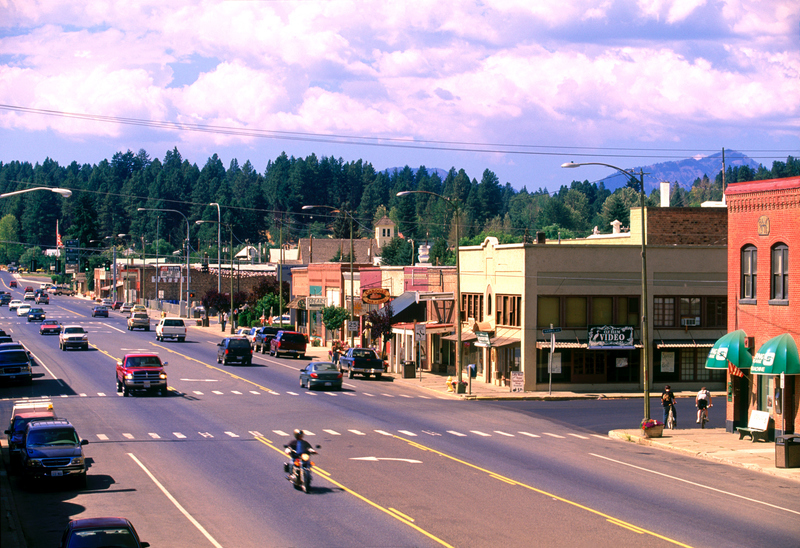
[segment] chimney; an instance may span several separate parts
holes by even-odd
[[[670,205],[670,182],[660,182],[660,207],[668,208]]]

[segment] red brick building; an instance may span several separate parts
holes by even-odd
[[[797,345],[800,341],[800,218],[800,177],[787,178],[731,184],[725,192],[728,209],[728,331],[744,330],[750,351],[753,355],[771,338],[788,333]],[[785,374],[781,388],[781,377],[776,375],[752,374],[746,370],[744,377],[728,376],[728,389],[726,430],[735,431],[735,426],[747,426],[749,412],[756,410],[769,411],[771,435],[800,432],[800,415],[797,410],[800,397],[800,374]]]

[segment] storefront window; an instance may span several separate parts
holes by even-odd
[[[586,297],[566,297],[566,327],[580,327],[587,326],[587,301]]]
[[[653,323],[655,327],[673,327],[675,324],[675,297],[654,297],[653,303],[654,307],[654,318]]]
[[[537,300],[537,327],[546,328],[552,324],[554,326],[561,326],[560,313],[560,297],[543,297],[539,296]]]
[[[772,248],[772,273],[771,300],[783,301],[788,300],[788,247],[784,244],[778,244]]]
[[[591,324],[598,325],[607,325],[613,323],[613,297],[593,297],[591,304],[592,311],[591,315],[592,319]]]
[[[706,300],[706,327],[715,328],[726,328],[727,324],[727,297],[708,297]]]
[[[755,246],[750,245],[743,248],[741,254],[741,288],[740,299],[756,299],[757,275],[757,250]]]

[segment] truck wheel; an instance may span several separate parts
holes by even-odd
[[[149,326],[145,328],[145,331],[149,332],[150,331],[150,327]]]
[[[123,397],[129,397],[130,395],[130,391],[128,387],[127,386],[123,386]]]
[[[376,379],[380,379],[382,376],[382,374],[380,373],[376,373],[375,375]]]
[[[183,342],[185,341],[185,337],[179,337],[177,338],[178,342]]]
[[[370,378],[371,374],[367,373],[364,373],[363,375],[365,379],[366,379]]]
[[[266,354],[267,353],[267,349],[266,346],[262,345],[261,348],[261,352],[262,354]]]
[[[352,379],[354,378],[354,374],[352,370],[353,369],[349,369],[348,372],[348,379]]]

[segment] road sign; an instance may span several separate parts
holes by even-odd
[[[426,338],[426,324],[415,324],[415,341],[418,342],[424,341]]]
[[[560,327],[555,327],[557,328],[544,329],[542,330],[543,334],[545,334],[558,333],[562,331],[562,328]]]
[[[358,332],[359,330],[359,321],[347,321],[347,326],[348,332]]]

